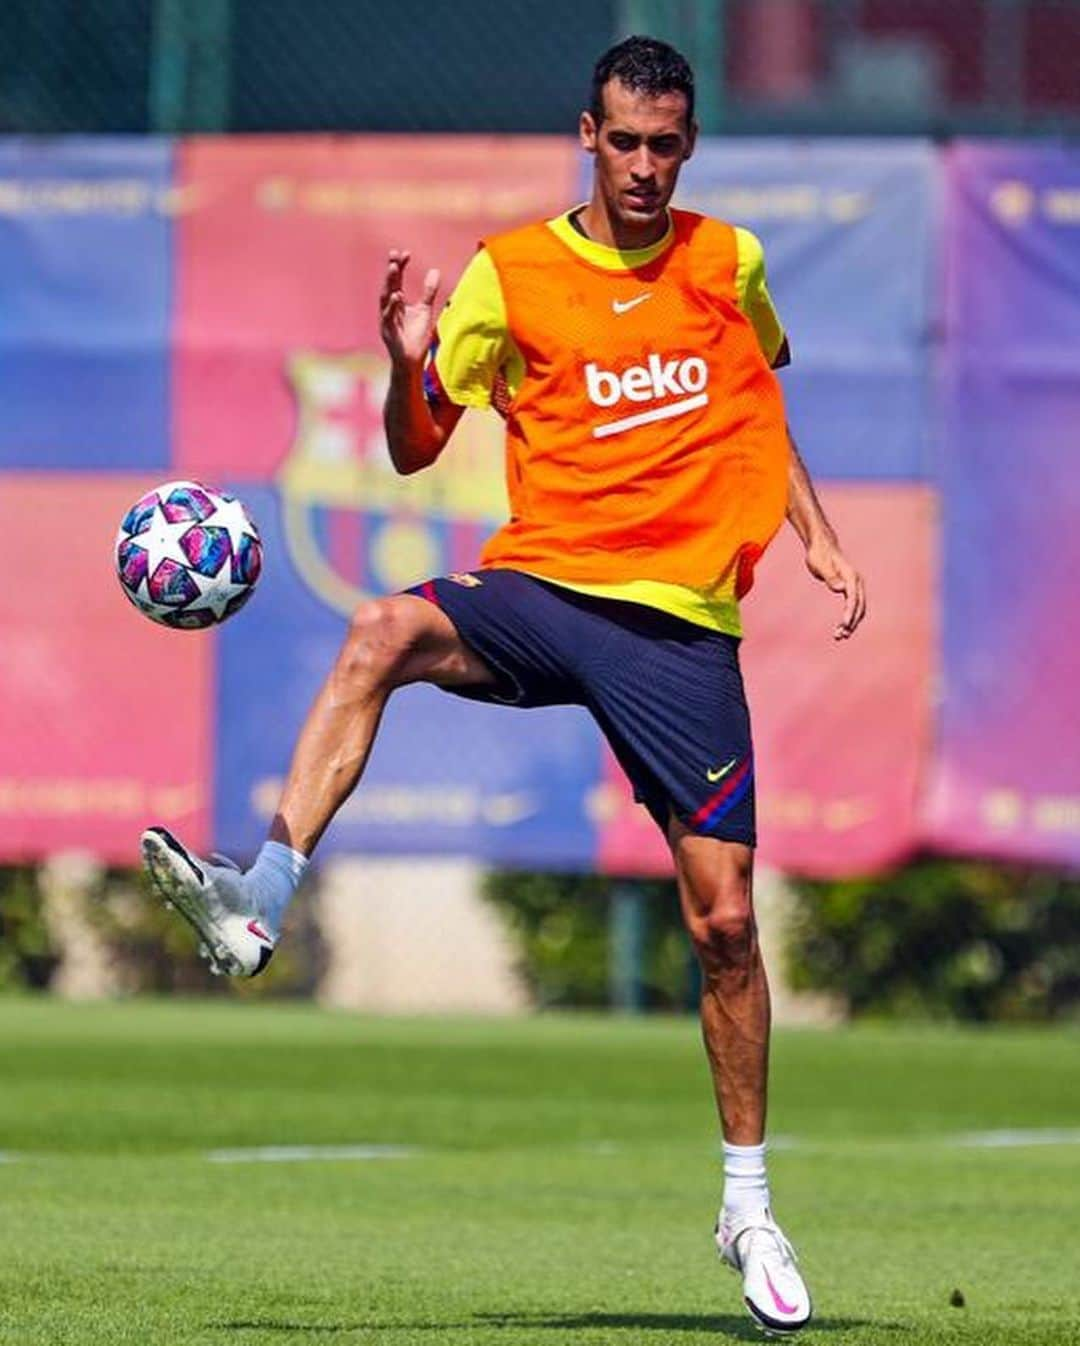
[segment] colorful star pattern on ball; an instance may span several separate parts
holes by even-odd
[[[261,572],[262,550],[258,531],[240,501],[195,481],[166,482],[137,501],[123,518],[116,540],[115,557],[118,578],[126,596],[142,613],[157,623],[179,629],[200,629],[220,623],[239,610],[250,597]]]

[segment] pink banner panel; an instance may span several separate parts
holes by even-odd
[[[754,721],[760,861],[775,867],[804,874],[838,876],[863,873],[898,862],[917,845],[917,796],[930,738],[930,682],[933,668],[936,513],[934,491],[919,485],[830,484],[821,494],[847,552],[866,576],[870,600],[869,619],[848,643],[831,639],[841,602],[806,574],[799,540],[786,526],[759,567],[756,586],[745,606],[742,663]],[[671,871],[666,846],[645,811],[632,803],[625,779],[609,755],[605,781],[592,804],[601,830],[600,867],[607,872],[666,874]]]
[[[802,548],[791,529],[786,527],[758,570],[758,585],[747,604],[744,669],[754,716],[758,774],[759,832],[762,860],[778,868],[823,876],[866,873],[902,860],[919,842],[918,795],[931,744],[931,687],[936,661],[937,508],[935,491],[919,484],[831,484],[821,490],[823,501],[847,554],[866,576],[870,612],[862,628],[846,643],[831,638],[842,601],[806,574]]]
[[[143,617],[125,600],[113,573],[112,543],[123,512],[155,483],[143,475],[6,474],[0,487],[0,536],[26,563],[0,591],[0,629],[4,633],[0,666],[0,861],[26,861],[71,848],[85,849],[114,864],[135,862],[140,830],[153,821],[178,827],[196,847],[209,841],[210,724],[212,639],[204,633],[165,630]]]
[[[443,271],[443,298],[483,236],[559,210],[572,200],[576,176],[576,144],[562,137],[352,137],[306,136],[184,140],[178,151],[178,187],[183,208],[176,228],[178,271],[174,337],[174,461],[181,473],[214,480],[270,480],[296,437],[297,405],[293,371],[303,356],[366,352],[382,361],[377,302],[389,248],[411,249],[407,292],[418,296],[425,271],[434,265]],[[375,379],[363,405],[342,409],[364,438],[379,434],[381,389]]]
[[[646,809],[634,802],[631,786],[606,741],[603,745],[602,779],[586,801],[586,808],[597,829],[598,841],[596,866],[599,872],[636,877],[669,877],[673,871],[670,854],[665,841]]]

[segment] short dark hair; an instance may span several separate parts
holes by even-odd
[[[613,77],[635,92],[655,96],[670,92],[682,92],[687,99],[687,126],[692,125],[694,110],[694,75],[689,63],[676,49],[661,40],[639,35],[634,35],[611,47],[597,60],[592,77],[589,110],[597,127],[604,119],[603,88]]]

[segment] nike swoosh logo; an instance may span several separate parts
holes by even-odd
[[[764,1270],[766,1282],[776,1308],[782,1313],[788,1314],[792,1314],[796,1312],[798,1306],[795,1304],[789,1304],[784,1301],[775,1288],[767,1270]]]
[[[707,780],[711,783],[716,783],[728,775],[737,763],[738,760],[736,756],[718,770],[708,769],[706,773]]]
[[[651,292],[646,292],[627,301],[612,300],[612,310],[617,315],[623,314],[634,308],[653,296]]]
[[[268,943],[273,943],[270,935],[264,931],[260,925],[253,919],[247,923],[246,929],[256,937]]]

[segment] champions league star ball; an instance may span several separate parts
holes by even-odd
[[[258,531],[239,500],[194,481],[172,481],[159,486],[136,502],[122,520],[115,543],[115,568],[125,595],[147,618],[173,628],[200,629],[225,621],[249,600],[262,568],[262,548]]]

